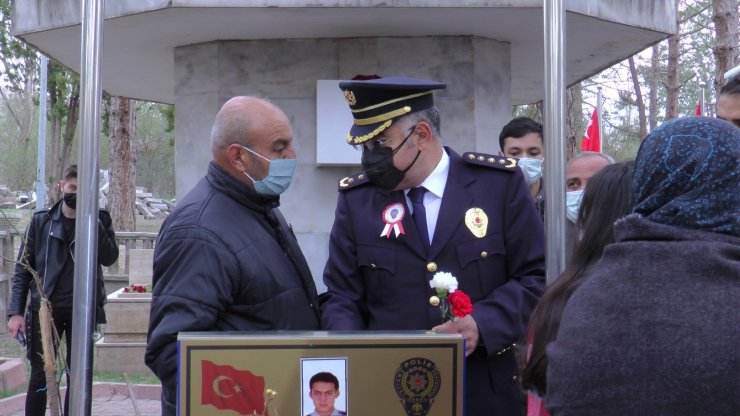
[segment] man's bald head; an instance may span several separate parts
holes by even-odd
[[[265,178],[269,169],[269,161],[275,159],[296,159],[296,154],[292,146],[293,135],[288,117],[275,105],[263,99],[247,96],[240,96],[229,99],[222,107],[216,116],[212,129],[211,138],[214,163],[227,173],[248,187],[253,188],[253,181]]]
[[[247,147],[251,147],[255,130],[259,130],[264,123],[276,120],[288,123],[287,116],[277,107],[264,99],[248,96],[238,96],[230,99],[222,106],[215,119],[211,134],[212,148],[214,160],[231,144],[237,143]]]

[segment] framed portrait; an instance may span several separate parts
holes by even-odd
[[[463,416],[463,401],[464,343],[460,334],[440,334],[429,331],[360,331],[338,332],[314,331],[276,331],[272,332],[215,333],[211,332],[181,332],[178,336],[179,359],[178,372],[178,416],[229,416],[234,414],[284,416],[312,415],[318,403],[322,412],[337,416],[366,414],[370,408],[374,414],[389,415]]]
[[[312,415],[317,406],[334,407],[338,414],[345,415],[348,408],[349,397],[348,393],[349,389],[347,382],[349,378],[347,372],[347,357],[323,357],[319,358],[300,358],[301,378],[301,416]],[[311,380],[315,380],[312,387]]]

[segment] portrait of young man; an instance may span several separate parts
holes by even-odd
[[[309,382],[309,396],[314,404],[314,410],[306,416],[347,416],[346,411],[337,409],[335,405],[336,400],[340,395],[340,388],[338,378],[330,372],[319,372],[312,376]]]

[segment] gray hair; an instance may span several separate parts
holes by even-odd
[[[423,121],[427,122],[432,128],[433,132],[437,137],[441,137],[441,115],[439,109],[436,107],[431,107],[431,108],[410,114],[403,117],[404,120],[407,119],[413,124]]]
[[[609,164],[614,164],[615,160],[610,156],[604,153],[597,152],[591,151],[584,151],[574,155],[572,159],[568,162],[578,159],[591,156],[597,156],[601,157],[606,160]]]

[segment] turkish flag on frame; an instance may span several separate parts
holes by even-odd
[[[588,151],[601,152],[601,145],[599,131],[598,113],[598,109],[596,107],[592,114],[590,122],[586,130],[585,136],[582,139],[580,147],[582,151]]]
[[[217,365],[208,360],[202,360],[202,391],[201,404],[209,404],[221,410],[233,410],[241,414],[250,414],[255,413],[261,415],[264,410],[266,414],[264,394],[265,384],[264,377],[258,376],[246,370],[240,370],[228,365]]]

